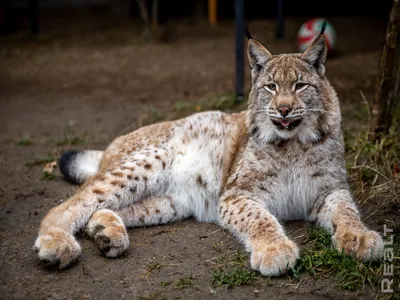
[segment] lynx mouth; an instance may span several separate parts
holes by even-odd
[[[271,120],[278,130],[286,130],[290,131],[294,129],[300,124],[302,120],[300,119],[291,119],[281,118],[279,119],[271,119]]]

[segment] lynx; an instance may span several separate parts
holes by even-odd
[[[380,234],[367,228],[362,222],[356,205],[349,190],[345,165],[339,101],[325,74],[327,50],[324,35],[320,34],[303,53],[273,55],[257,41],[250,38],[247,45],[247,54],[251,72],[252,86],[246,111],[231,114],[215,111],[197,113],[182,119],[149,125],[114,140],[105,151],[71,151],[64,153],[60,160],[60,168],[66,180],[80,185],[79,190],[68,200],[50,210],[42,222],[34,248],[41,261],[63,269],[76,260],[82,249],[73,234],[84,227],[106,257],[118,257],[130,247],[126,227],[164,224],[192,217],[199,221],[217,223],[231,232],[244,246],[249,253],[251,267],[266,276],[279,276],[294,267],[299,256],[299,248],[285,233],[280,221],[293,220],[306,220],[324,228],[332,234],[332,241],[337,249],[362,260],[380,259],[383,251],[383,241]]]

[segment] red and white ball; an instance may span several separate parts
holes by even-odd
[[[323,23],[325,19],[319,18],[315,18],[305,21],[307,22],[303,23],[298,32],[297,42],[300,52],[304,52],[306,49],[319,34],[320,34]],[[336,34],[334,29],[332,25],[327,21],[325,30],[324,34],[327,46],[329,52],[335,47],[336,39]]]

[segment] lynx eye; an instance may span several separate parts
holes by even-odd
[[[275,92],[277,88],[277,85],[275,83],[271,83],[267,85],[266,84],[265,89],[270,92]]]
[[[297,91],[301,91],[305,89],[308,85],[304,83],[298,82],[295,84],[295,90]]]

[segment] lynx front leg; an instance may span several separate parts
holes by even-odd
[[[88,225],[88,233],[94,239],[102,253],[107,257],[117,257],[126,251],[129,246],[129,238],[127,234],[125,226],[132,227],[163,224],[183,219],[189,217],[189,212],[177,204],[175,200],[172,196],[163,196],[150,198],[122,209],[116,213],[107,209],[101,209],[95,212],[90,219]]]
[[[121,218],[114,212],[110,210],[106,209],[100,209],[93,214],[90,219],[87,227],[87,231],[89,235],[93,238],[101,252],[107,257],[117,257],[124,253],[128,249],[129,245],[129,238],[124,224]]]
[[[106,171],[93,177],[72,197],[62,204],[52,209],[42,221],[38,237],[35,243],[35,248],[40,259],[50,264],[59,264],[60,268],[64,268],[78,257],[80,250],[80,246],[72,235],[86,224],[95,211],[105,208],[116,209],[141,200],[148,196],[155,191],[159,192],[166,188],[166,180],[165,171],[171,163],[171,156],[163,149],[146,149],[141,152],[137,152],[130,156],[117,167]]]
[[[127,227],[134,227],[154,225],[164,224],[184,219],[190,217],[190,211],[183,206],[179,205],[175,198],[173,196],[165,195],[166,196],[153,197],[132,205],[121,210],[118,213]]]
[[[294,266],[299,256],[299,251],[297,245],[286,236],[282,227],[274,216],[269,213],[263,204],[257,201],[257,199],[251,195],[239,195],[231,193],[226,193],[221,198],[219,204],[219,214],[221,223],[229,229],[245,243],[247,250],[251,252],[251,268],[261,271],[261,274],[268,276],[277,276],[282,274]]]
[[[382,257],[383,251],[383,241],[380,235],[375,231],[370,230],[360,221],[359,213],[354,203],[348,190],[339,190],[333,192],[327,196],[322,204],[315,207],[312,213],[312,219],[316,220],[318,224],[326,229],[333,234],[332,240],[337,249],[364,261],[378,259]]]

